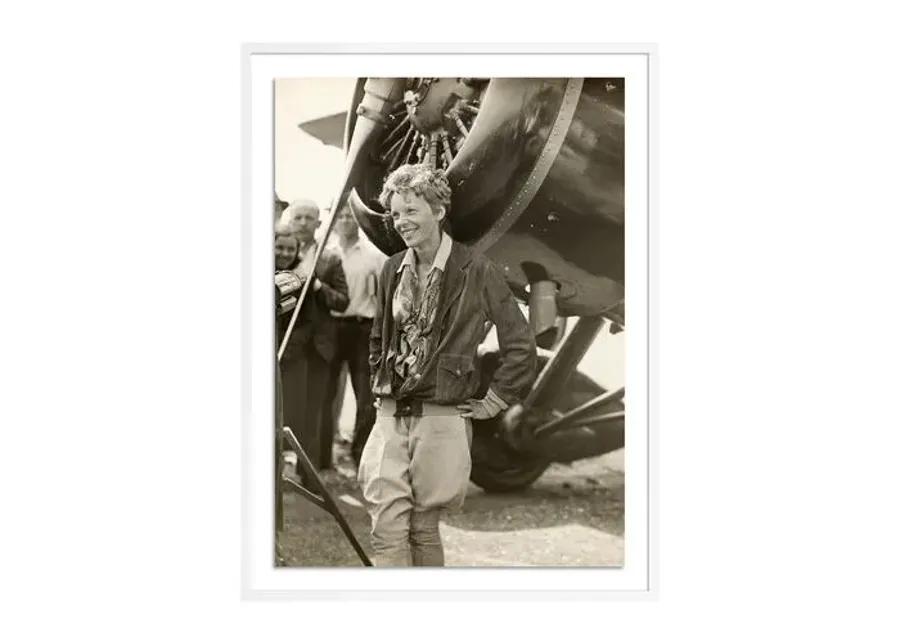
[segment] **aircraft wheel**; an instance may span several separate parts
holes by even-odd
[[[473,436],[471,453],[472,467],[470,478],[476,485],[489,492],[511,492],[525,488],[537,480],[549,465],[549,461],[530,457],[516,452],[509,448],[498,435],[499,417],[489,420],[473,420]]]
[[[518,452],[511,449],[501,437],[501,417],[488,420],[473,420],[473,436],[471,452],[472,462],[471,481],[487,492],[509,492],[523,489],[537,480],[550,464],[550,460]],[[552,414],[562,414],[603,393],[604,389],[586,375],[576,370],[572,373],[568,385],[552,409]],[[483,394],[498,364],[497,354],[489,353],[482,357],[482,385],[479,393]],[[547,356],[538,356],[538,370],[542,369],[548,360]]]

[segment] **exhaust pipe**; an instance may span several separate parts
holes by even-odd
[[[522,262],[521,267],[529,283],[528,292],[529,323],[538,346],[545,349],[552,349],[563,336],[565,328],[565,320],[559,321],[556,298],[559,288],[558,284],[549,278],[549,274],[543,265],[533,262]]]
[[[350,192],[347,202],[354,217],[369,239],[373,241],[382,252],[389,256],[405,249],[406,245],[394,228],[390,217],[369,208],[358,194],[354,187]]]
[[[557,313],[556,296],[558,289],[557,284],[549,279],[530,283],[529,288],[529,322],[538,346],[547,349],[551,348],[556,341],[559,333],[559,329],[556,324],[557,320]]]
[[[379,135],[384,127],[391,109],[398,101],[402,100],[405,83],[405,79],[377,78],[368,78],[365,83],[363,99],[356,110],[357,117],[347,150],[344,177],[331,211],[336,214],[346,203],[351,187],[358,183],[372,147],[380,139]]]

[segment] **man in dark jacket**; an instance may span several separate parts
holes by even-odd
[[[323,444],[321,424],[326,383],[330,363],[336,354],[337,330],[330,311],[344,311],[348,304],[348,291],[339,255],[324,249],[313,270],[316,250],[315,231],[320,224],[318,209],[312,201],[294,201],[285,211],[282,220],[299,243],[298,258],[289,268],[303,280],[312,279],[311,283],[281,361],[283,382],[285,424],[294,429],[312,462],[320,469],[331,468],[330,449]],[[291,315],[282,315],[279,321],[279,342],[283,336]]]
[[[387,178],[381,198],[408,249],[391,257],[382,270],[370,343],[370,365],[374,394],[379,397],[378,417],[362,456],[359,477],[371,519],[376,566],[443,565],[443,552],[438,527],[441,510],[461,508],[470,474],[471,419],[489,419],[522,399],[536,376],[536,350],[533,335],[500,271],[489,260],[454,241],[441,228],[450,204],[450,187],[443,173],[425,166],[400,166]],[[477,346],[484,340],[487,321],[496,326],[501,362],[483,399],[474,398],[480,380],[475,369]]]

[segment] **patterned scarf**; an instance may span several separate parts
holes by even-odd
[[[393,314],[398,333],[397,349],[388,355],[392,360],[395,385],[394,390],[395,397],[403,397],[418,383],[421,370],[431,354],[438,340],[439,330],[435,328],[437,307],[444,271],[434,266],[428,274],[423,292],[415,270],[412,266],[404,266],[393,299]]]

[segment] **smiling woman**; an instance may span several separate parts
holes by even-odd
[[[399,168],[389,176],[383,188],[380,199],[381,204],[389,210],[395,228],[409,248],[416,248],[418,254],[423,255],[428,261],[437,251],[441,229],[445,227],[451,199],[451,191],[444,173],[439,170],[431,170],[425,166],[406,165]]]
[[[334,442],[334,459],[325,458],[313,468],[335,467],[321,478],[329,492],[351,493],[371,518],[369,558],[379,566],[444,565],[439,519],[467,502],[466,519],[480,526],[485,519],[479,496],[466,498],[472,482],[490,494],[540,488],[559,464],[591,459],[622,447],[624,436],[624,311],[623,248],[624,78],[613,70],[607,75],[586,78],[561,75],[416,78],[394,75],[353,79],[276,79],[276,188],[282,199],[316,201],[320,225],[298,218],[302,254],[314,235],[324,249],[338,252],[352,282],[354,248],[343,243],[349,222],[388,259],[369,276],[370,308],[338,315],[341,325],[368,323],[359,348],[362,380],[350,382],[369,396],[370,430],[360,433],[349,416],[347,438],[363,435],[357,451],[341,440]],[[449,564],[500,564],[447,539]],[[307,517],[287,512],[285,533],[302,529]],[[594,512],[609,509],[605,488],[590,495]],[[305,397],[343,418],[347,407],[331,410],[331,395]],[[290,564],[321,564],[312,550]],[[323,544],[303,533],[304,551]],[[547,563],[570,564],[561,549]],[[326,230],[335,232],[334,247],[322,243]],[[564,489],[578,475],[566,468]],[[591,561],[621,561],[620,553]],[[331,210],[341,213],[332,231]],[[641,231],[632,225],[632,238],[640,240]],[[535,342],[546,352],[536,357]],[[332,442],[323,432],[322,445]]]
[[[451,201],[451,191],[443,171],[424,165],[402,165],[387,177],[380,198],[408,249],[390,257],[382,271],[370,342],[370,363],[374,393],[379,397],[378,418],[362,455],[358,478],[372,521],[372,542],[377,566],[443,566],[444,556],[438,525],[442,512],[462,507],[471,470],[472,420],[491,418],[520,401],[536,377],[536,349],[533,336],[500,271],[489,260],[453,240],[442,228]],[[484,338],[486,321],[492,323],[498,336],[500,362],[483,397],[474,397],[480,384],[475,366],[478,346]]]

